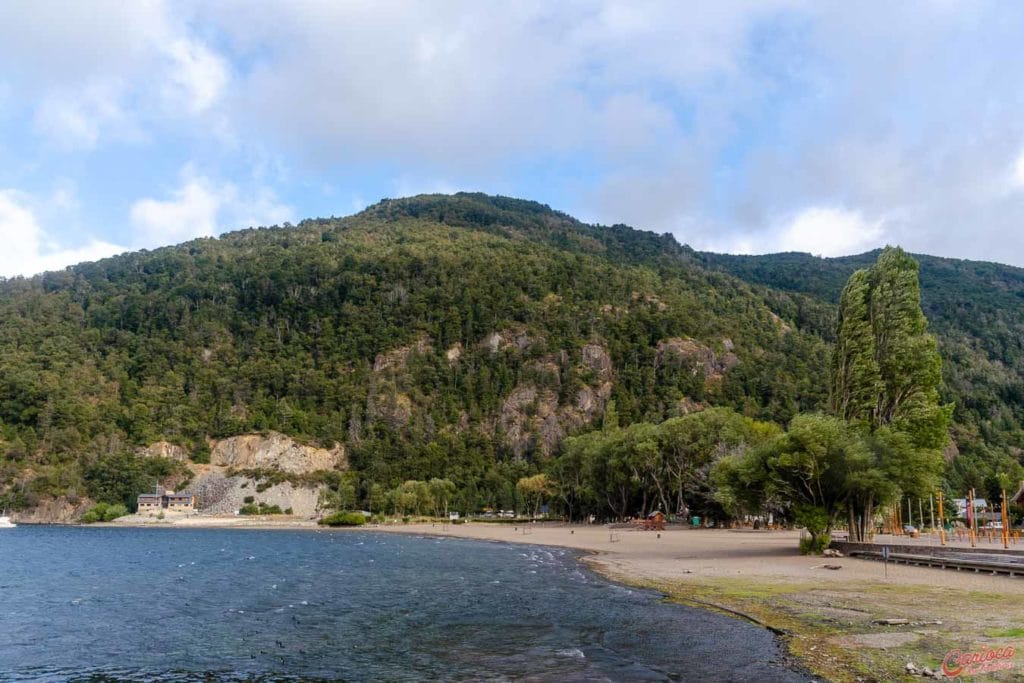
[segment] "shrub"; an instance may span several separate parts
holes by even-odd
[[[827,534],[820,534],[816,536],[810,536],[800,539],[799,544],[799,550],[802,555],[813,554],[817,555],[822,553],[830,545],[830,536]]]
[[[197,444],[191,455],[192,461],[199,464],[209,464],[211,457],[211,450],[205,439],[200,439]]]
[[[358,512],[337,512],[320,520],[319,524],[335,527],[344,526],[360,526],[365,524],[365,518],[363,514]]]
[[[293,508],[289,507],[284,510],[284,514],[289,515],[294,515]]]
[[[109,522],[128,514],[128,508],[121,504],[116,504],[98,503],[85,512],[80,519],[81,523],[89,524],[99,522]]]
[[[103,516],[103,521],[110,521],[129,514],[127,507],[121,504],[115,504],[109,506]]]
[[[80,522],[84,524],[89,524],[98,522],[102,520],[102,514],[97,509],[98,506],[94,506],[85,512],[80,518]],[[106,504],[99,504],[102,505]]]
[[[258,504],[248,503],[238,510],[240,515],[266,515],[283,514],[282,509],[277,505],[269,505],[262,502]]]
[[[801,539],[799,546],[801,554],[820,554],[828,547],[830,540],[829,535],[825,533],[829,526],[830,519],[826,511],[819,507],[804,504],[794,507],[794,520],[798,526],[805,526],[811,538]]]
[[[462,518],[452,519],[451,522],[453,524],[465,524],[466,520]]]
[[[246,496],[243,501],[245,504],[249,504],[254,503],[254,496]]]

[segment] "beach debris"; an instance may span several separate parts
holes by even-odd
[[[910,662],[905,665],[905,670],[908,675],[925,677],[926,678],[941,678],[940,673],[928,667],[919,668],[914,663]]]
[[[899,625],[907,625],[910,623],[908,619],[902,618],[886,618],[882,619],[875,619],[872,623],[880,625],[894,626]]]
[[[844,557],[843,553],[837,550],[831,548],[827,548],[822,552],[823,557],[834,558],[840,558]]]

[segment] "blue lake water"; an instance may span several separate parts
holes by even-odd
[[[603,580],[580,565],[571,551],[530,546],[364,532],[131,529],[22,526],[0,532],[0,680],[283,680],[662,681],[808,681],[809,676],[786,668],[780,645],[770,632],[731,617],[660,602],[658,594],[626,588]]]

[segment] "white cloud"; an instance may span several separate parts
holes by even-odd
[[[201,179],[192,179],[173,193],[173,198],[165,200],[143,199],[134,203],[130,211],[135,243],[142,247],[151,248],[180,242],[199,237],[215,236],[217,228],[217,215],[223,200],[220,192]]]
[[[202,113],[214,105],[222,93],[229,80],[228,68],[223,58],[201,43],[193,40],[183,38],[174,41],[168,49],[168,54],[173,63],[169,76],[168,87],[166,93],[172,101],[177,101],[183,104],[189,113],[194,114]]]
[[[182,185],[172,192],[169,199],[144,198],[132,203],[130,217],[134,233],[133,243],[139,248],[153,248],[183,242],[194,238],[214,236],[220,232],[232,229],[279,224],[293,219],[293,208],[281,203],[269,188],[259,187],[244,195],[234,183],[219,183],[195,173],[190,166],[182,171]]]
[[[0,191],[0,242],[4,247],[0,252],[0,276],[11,277],[19,275],[29,276],[46,271],[57,270],[80,262],[97,260],[125,251],[123,247],[99,240],[89,240],[85,245],[69,246],[56,245],[40,226],[31,207],[32,199],[21,193],[8,189]]]
[[[859,212],[829,207],[812,207],[800,211],[783,227],[775,238],[771,251],[799,251],[827,257],[860,253],[883,245],[885,233],[882,220],[871,221],[864,218]]]
[[[363,199],[425,190],[488,189],[535,198],[604,223],[621,222],[675,234],[693,245],[758,251],[791,248],[829,253],[873,247],[883,237],[918,251],[1024,262],[1024,234],[1014,222],[1024,208],[1024,117],[1024,51],[1019,50],[1024,14],[1008,3],[868,2],[859,6],[787,0],[693,4],[651,0],[603,0],[556,3],[528,0],[500,5],[454,0],[426,4],[386,0],[260,2],[222,0],[216,3],[102,0],[84,3],[7,2],[0,25],[0,103],[5,125],[0,137],[1,166],[36,164],[37,171],[12,170],[1,183],[27,187],[67,172],[103,175],[102,198],[124,201],[111,186],[143,166],[48,169],[45,149],[32,149],[36,136],[65,149],[100,149],[113,139],[152,142],[153,174],[191,155],[201,159],[211,177],[183,176],[165,190],[135,190],[132,218],[142,244],[154,245],[251,223],[276,222],[293,214],[264,185],[290,186],[297,194],[327,184]],[[231,176],[225,171],[265,163],[297,171],[291,177]],[[34,212],[42,224],[53,224],[46,212]],[[31,130],[17,130],[20,120],[33,121]]]
[[[1024,189],[1024,149],[1018,155],[1015,160],[1012,167],[1010,176],[1012,186],[1017,190]]]
[[[91,150],[107,138],[137,140],[145,139],[145,132],[161,124],[193,117],[214,108],[231,77],[226,60],[193,32],[190,22],[190,9],[185,5],[172,5],[159,0],[132,2],[100,0],[87,3],[14,2],[6,4],[0,27],[0,63],[4,64],[4,79],[15,100],[31,114],[36,134],[64,149]]]
[[[785,0],[680,8],[679,4],[651,2],[548,3],[530,0],[500,7],[464,0],[427,4],[381,2],[318,3],[265,3],[254,13],[249,3],[231,1],[202,5],[197,16],[222,28],[234,53],[244,55],[227,108],[248,134],[266,137],[319,164],[337,164],[339,159],[398,159],[435,175],[494,169],[496,163],[590,151],[628,162],[644,163],[666,137],[678,136],[684,126],[670,109],[686,88],[727,87],[740,67],[749,29],[794,2]]]
[[[119,105],[116,90],[109,87],[95,87],[51,92],[43,98],[36,110],[34,120],[34,129],[64,149],[91,149],[97,144],[102,130],[123,122],[124,116]]]

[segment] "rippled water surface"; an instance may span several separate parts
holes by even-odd
[[[717,614],[659,602],[656,594],[615,586],[582,568],[571,551],[473,541],[352,532],[75,528],[22,526],[0,532],[0,680],[279,680],[283,678],[346,680],[571,680],[805,681],[807,676],[784,668],[779,645],[770,633],[749,624]]]

